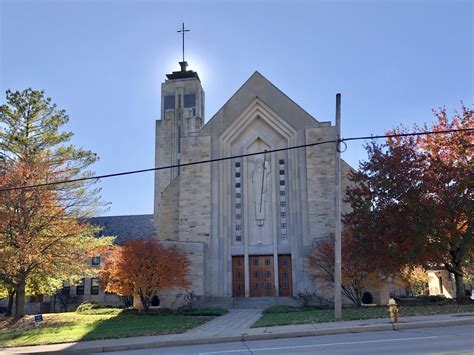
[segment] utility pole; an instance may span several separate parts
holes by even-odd
[[[335,174],[335,249],[335,264],[334,273],[335,271],[334,280],[335,280],[334,287],[334,296],[335,318],[337,320],[342,320],[342,300],[341,277],[341,202],[341,166],[340,149],[341,127],[341,94],[337,92],[336,99],[336,126],[337,136],[336,151]]]

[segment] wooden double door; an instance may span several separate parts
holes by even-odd
[[[277,296],[275,290],[274,259],[273,255],[260,255],[258,256],[249,256],[249,293],[250,297],[270,297]],[[279,296],[288,297],[292,295],[291,264],[291,255],[278,255],[278,268]],[[233,292],[233,297],[245,297],[245,277],[244,256],[235,256],[232,258]]]

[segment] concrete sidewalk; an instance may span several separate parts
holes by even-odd
[[[0,353],[54,353],[58,352],[91,353],[165,347],[242,341],[325,335],[374,331],[406,329],[474,324],[474,313],[408,317],[402,317],[400,323],[394,324],[390,323],[388,319],[377,319],[349,321],[320,323],[260,328],[251,328],[225,329],[216,336],[214,327],[210,327],[210,332],[206,331],[200,327],[181,334],[165,335],[89,341],[73,343],[0,349]],[[236,314],[232,312],[225,316],[222,316],[221,321],[227,316],[232,317]]]

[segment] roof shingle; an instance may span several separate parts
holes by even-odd
[[[120,244],[128,240],[134,240],[138,239],[142,240],[147,239],[152,239],[154,235],[153,218],[153,214],[148,214],[144,215],[133,215],[115,216],[93,217],[88,220],[93,225],[98,226],[103,228],[99,235],[100,236],[116,236],[115,243]]]

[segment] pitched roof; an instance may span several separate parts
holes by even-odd
[[[116,236],[115,243],[119,244],[129,240],[134,240],[138,239],[142,240],[147,239],[152,239],[154,235],[153,218],[153,214],[146,214],[144,215],[132,215],[116,216],[94,217],[90,218],[89,221],[92,225],[98,226],[103,228],[99,235],[100,236]]]
[[[214,128],[221,130],[229,126],[229,121],[233,120],[257,97],[294,125],[297,129],[318,126],[320,122],[313,117],[259,72],[255,71],[245,82],[201,129],[201,135],[209,135],[210,131]]]

